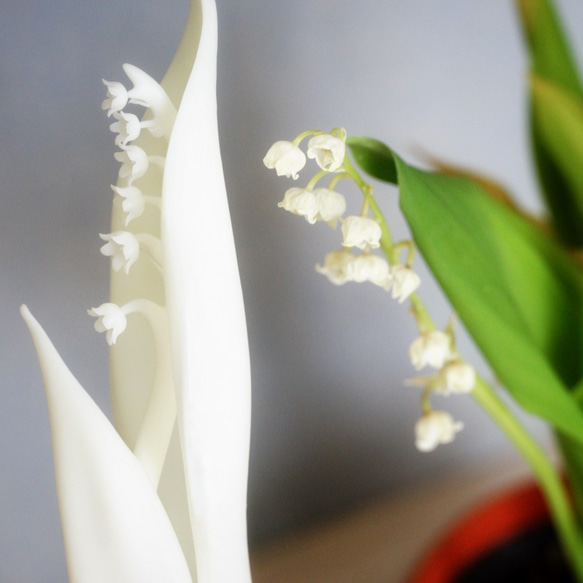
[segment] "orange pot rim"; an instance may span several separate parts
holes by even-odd
[[[443,535],[425,557],[410,579],[408,583],[451,583],[454,577],[482,556],[507,542],[520,533],[548,521],[548,511],[543,496],[535,483],[515,489],[481,505],[452,527]]]

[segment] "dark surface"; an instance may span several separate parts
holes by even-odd
[[[451,583],[576,583],[568,568],[556,538],[554,530],[551,525],[542,525],[518,536],[494,551],[489,553],[459,575]]]

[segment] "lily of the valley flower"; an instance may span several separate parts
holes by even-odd
[[[468,363],[454,361],[445,365],[440,371],[434,384],[433,385],[435,392],[445,395],[470,393],[474,388],[476,381],[476,376],[475,369]]]
[[[318,188],[313,191],[316,200],[318,211],[316,218],[318,220],[323,221],[335,227],[337,221],[340,219],[346,210],[346,201],[343,195],[335,191],[328,188]]]
[[[450,443],[454,440],[455,434],[463,429],[463,423],[454,421],[453,417],[448,413],[444,411],[437,411],[431,410],[423,415],[418,421],[415,426],[416,446],[421,452],[428,452],[434,450],[438,445]]]
[[[380,246],[380,239],[382,235],[381,227],[375,220],[368,217],[360,216],[348,216],[344,221],[342,225],[343,243],[341,244],[345,247],[355,247],[361,249],[365,249],[366,247],[377,248]]]
[[[420,284],[420,277],[409,267],[401,265],[393,265],[390,270],[392,278],[392,296],[394,299],[398,299],[399,303],[403,303],[410,295],[416,291]]]
[[[116,272],[123,268],[125,273],[128,274],[131,267],[139,257],[140,247],[139,241],[134,234],[126,231],[118,231],[108,234],[100,234],[100,238],[107,242],[101,247],[100,251],[103,255],[112,257],[112,267]]]
[[[454,356],[451,348],[452,342],[449,335],[438,330],[434,330],[422,334],[412,343],[409,349],[409,356],[414,367],[418,370],[428,365],[439,370],[449,360]]]
[[[103,79],[102,82],[107,88],[107,97],[102,103],[101,107],[103,110],[107,110],[107,115],[108,117],[123,110],[123,108],[127,105],[129,97],[126,89],[122,83],[118,82],[110,82]]]
[[[302,188],[296,188],[295,187],[287,190],[282,201],[277,205],[287,211],[304,217],[308,223],[315,224],[318,216],[319,209],[316,197],[312,191]]]
[[[147,135],[135,135],[136,121],[120,109],[120,87],[108,85],[108,109],[120,124],[118,144],[128,152],[131,139],[149,158],[166,158],[163,176],[139,167],[141,191],[161,194],[161,213],[146,213],[139,223],[144,232],[131,235],[154,256],[155,263],[139,261],[128,274],[111,271],[111,301],[91,310],[110,345],[112,403],[116,425],[115,430],[71,374],[34,318],[24,306],[21,311],[30,329],[41,362],[51,417],[58,493],[70,578],[77,583],[121,582],[126,583],[250,583],[246,530],[246,492],[248,465],[250,409],[249,359],[242,297],[220,157],[216,115],[216,69],[217,35],[216,10],[213,0],[191,0],[191,11],[178,53],[161,85],[133,66],[123,66],[134,87],[127,92],[130,101],[148,108],[138,129],[146,128],[157,140]],[[112,233],[107,254],[126,256],[123,244],[113,239],[126,223],[141,214],[140,208],[125,209],[116,196],[112,217]],[[135,163],[127,153],[125,176],[115,188],[124,203],[132,198],[127,183],[137,179]],[[213,240],[213,253],[192,252],[203,248]],[[154,241],[161,233],[162,245],[157,251]],[[170,439],[177,424],[179,440]],[[205,221],[199,221],[201,207],[205,209]]]
[[[354,257],[346,267],[346,273],[348,280],[356,282],[363,282],[368,281],[378,286],[389,289],[391,284],[391,278],[389,270],[389,266],[386,260],[379,256],[366,253]]]
[[[119,178],[126,180],[128,186],[131,186],[134,181],[144,176],[149,168],[151,163],[163,170],[164,168],[165,160],[163,156],[155,155],[149,155],[141,148],[133,144],[129,144],[124,146],[120,145],[121,151],[114,153],[114,158],[122,164],[119,171]]]
[[[292,177],[295,181],[298,177],[298,174],[304,167],[306,163],[306,156],[298,146],[288,141],[277,141],[270,147],[263,160],[264,165],[270,169],[275,169],[278,176]]]
[[[355,256],[351,254],[346,250],[336,250],[329,253],[325,256],[323,265],[317,264],[315,267],[316,271],[327,277],[331,283],[338,285],[342,285],[351,280],[347,272],[348,267],[351,263]]]
[[[322,169],[331,172],[338,170],[343,165],[345,154],[345,139],[340,138],[329,134],[318,134],[310,139],[308,143],[307,156],[311,159],[315,159],[317,164]]]

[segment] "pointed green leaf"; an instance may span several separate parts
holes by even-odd
[[[384,143],[372,138],[354,136],[356,137],[349,137],[346,142],[357,164],[367,173],[376,178],[393,184],[397,184],[397,172],[392,152]]]
[[[473,182],[463,178],[429,173],[412,168],[395,156],[398,170],[401,206],[418,246],[451,302],[501,381],[525,409],[547,420],[557,428],[577,440],[582,440],[583,415],[567,388],[574,385],[581,376],[581,344],[579,330],[583,301],[583,283],[562,250],[545,237],[538,229],[490,197]]]

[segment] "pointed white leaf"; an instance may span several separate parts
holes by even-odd
[[[191,578],[179,543],[161,503],[139,463],[104,415],[67,368],[44,331],[26,307],[22,306],[21,313],[29,328],[38,354],[45,383],[53,440],[56,480],[70,581],[76,583],[191,583]]]

